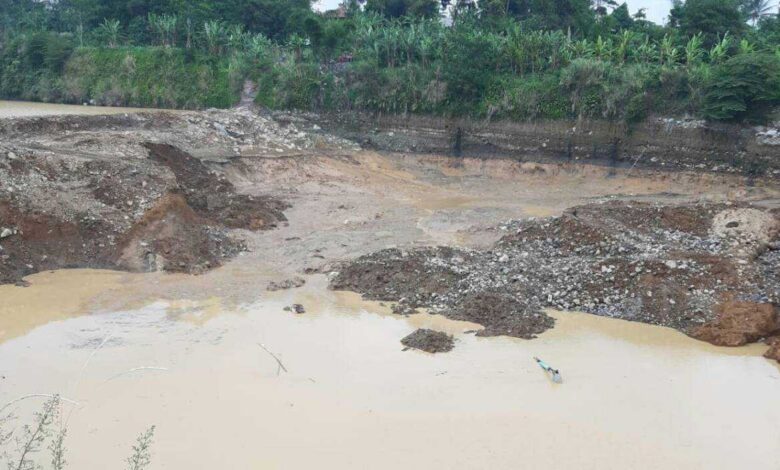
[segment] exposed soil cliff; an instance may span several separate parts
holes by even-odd
[[[432,153],[490,157],[510,157],[530,161],[588,161],[620,166],[632,166],[729,172],[780,177],[780,128],[750,127],[725,124],[712,124],[694,120],[654,119],[632,125],[599,121],[581,121],[496,122],[419,116],[373,115],[357,113],[343,113],[338,115],[307,116],[332,132],[362,143],[365,147],[391,151]]]

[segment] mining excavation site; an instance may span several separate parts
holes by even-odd
[[[42,405],[33,395],[61,395],[73,468],[94,469],[115,466],[143,428],[157,426],[157,468],[506,468],[765,468],[780,453],[780,411],[773,404],[780,390],[780,144],[769,130],[759,128],[733,159],[730,139],[692,125],[639,131],[620,145],[604,136],[612,151],[585,142],[583,131],[563,139],[523,140],[528,129],[480,126],[452,151],[447,135],[463,124],[377,122],[362,127],[314,114],[265,112],[252,108],[175,112],[124,110],[86,115],[54,107],[37,115],[0,114],[0,395],[0,417],[23,421]],[[553,384],[533,361],[536,355],[560,368],[565,383]]]

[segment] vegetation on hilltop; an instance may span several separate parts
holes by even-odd
[[[769,121],[780,103],[780,18],[766,0],[675,0],[667,26],[646,21],[643,12],[631,15],[626,5],[607,0],[387,0],[347,1],[342,11],[317,14],[311,10],[309,0],[230,0],[226,1],[138,0],[62,0],[55,2],[0,0],[0,97],[78,103],[92,100],[100,104],[173,107],[228,107],[237,101],[242,82],[248,78],[260,83],[258,102],[269,107],[323,110],[362,110],[395,113],[428,113],[514,119],[593,118],[626,121],[640,120],[651,114],[688,115],[715,120],[757,122]]]

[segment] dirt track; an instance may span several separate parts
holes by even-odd
[[[541,308],[571,309],[673,327],[718,344],[739,344],[767,337],[774,328],[778,295],[776,233],[778,187],[774,180],[748,182],[739,176],[623,170],[570,163],[558,164],[362,152],[352,143],[322,133],[315,125],[288,116],[281,122],[245,111],[215,112],[1,120],[0,169],[0,228],[3,232],[1,282],[17,282],[32,272],[67,267],[96,267],[143,271],[163,270],[202,273],[248,251],[233,261],[234,270],[254,271],[260,259],[288,278],[311,272],[332,273],[332,286],[395,302],[399,314],[420,307],[485,326],[480,335],[508,335],[530,338],[555,325]],[[259,290],[254,279],[226,279],[217,271],[210,278],[239,299]]]

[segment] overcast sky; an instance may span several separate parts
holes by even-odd
[[[648,19],[660,24],[665,24],[671,6],[672,0],[626,0],[632,14],[645,7]],[[339,4],[341,0],[320,0],[315,3],[315,8],[322,10],[335,8]]]

